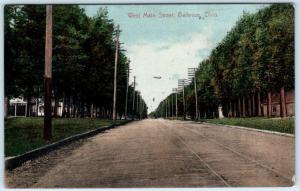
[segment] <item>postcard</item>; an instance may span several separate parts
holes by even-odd
[[[138,4],[64,4],[29,4],[8,4],[4,6],[4,134],[5,170],[4,175],[6,188],[195,188],[256,187],[292,187],[295,183],[295,11],[293,3],[248,3]]]

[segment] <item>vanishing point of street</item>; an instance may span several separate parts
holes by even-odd
[[[15,170],[6,172],[7,176],[7,187],[36,187],[43,188],[58,187],[63,188],[106,187],[214,187],[263,186],[293,186],[292,178],[295,173],[295,138],[291,137],[216,125],[212,125],[183,121],[156,119],[147,119],[140,121],[136,121],[104,132],[85,140],[78,141],[35,160],[30,161]]]

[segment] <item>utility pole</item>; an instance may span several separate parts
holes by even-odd
[[[178,112],[177,99],[177,87],[176,89],[176,119],[178,119]]]
[[[137,90],[137,95],[136,102],[137,100],[136,107],[137,113],[136,111],[137,118],[139,115],[139,98],[140,100],[139,96],[139,92]]]
[[[135,117],[135,84],[136,76],[134,76],[133,90],[133,103],[132,114],[133,120]]]
[[[46,8],[46,25],[45,46],[45,68],[44,73],[45,71],[44,80],[44,132],[43,136],[45,140],[50,140],[52,137],[52,126],[51,99],[52,89],[51,85],[52,81],[52,33],[52,5],[47,5]]]
[[[176,97],[175,102],[175,107],[176,119],[178,119],[178,113],[177,100],[177,95],[178,89],[177,88],[173,88],[173,93],[175,93],[175,99]]]
[[[142,105],[141,100],[141,95],[139,98],[139,114],[141,120],[141,109]]]
[[[172,93],[171,96],[171,116],[173,120],[173,97],[174,97]]]
[[[194,83],[195,97],[196,107],[195,105],[196,109],[196,120],[198,120],[198,106],[197,91],[197,84],[196,77],[194,77]]]
[[[129,80],[130,66],[130,60],[128,60],[128,66],[127,77],[126,92],[125,108],[125,119],[127,119],[127,109],[128,95],[128,88]]]
[[[184,87],[183,88],[183,117],[184,121],[186,117],[185,108],[185,100]]]
[[[171,110],[170,106],[171,106],[170,100],[168,100],[168,116],[171,117]],[[170,96],[170,98],[171,98],[171,97]]]
[[[197,85],[196,76],[196,70],[198,69],[194,68],[188,68],[188,75],[192,80],[193,78],[194,84],[195,101],[196,104],[195,108],[196,106],[195,110],[196,108],[195,113],[195,119],[198,120],[198,107],[197,92],[197,87],[196,83]]]
[[[117,120],[116,119],[116,97],[117,81],[117,68],[118,56],[119,40],[119,25],[117,25],[116,34],[115,46],[116,46],[115,54],[115,58],[114,73],[114,86],[113,103],[113,121]]]
[[[178,85],[180,90],[182,90],[183,96],[183,117],[184,121],[186,117],[185,108],[185,97],[184,90],[186,83],[186,79],[182,79],[178,80],[179,85],[178,83]]]

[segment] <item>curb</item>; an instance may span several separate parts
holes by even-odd
[[[118,124],[114,124],[106,126],[103,126],[93,130],[79,134],[74,135],[53,143],[41,147],[27,152],[26,153],[11,157],[8,157],[5,161],[5,169],[8,170],[12,170],[20,166],[25,162],[39,157],[48,153],[58,148],[69,144],[77,140],[93,136],[103,131],[126,124],[132,121],[130,120],[126,121],[125,121]]]
[[[245,130],[259,132],[271,134],[275,134],[277,135],[291,137],[295,137],[295,135],[294,134],[284,133],[274,131],[266,130],[252,128],[240,126],[226,125],[213,123],[201,122],[202,124],[213,125],[223,126],[227,127],[240,129]]]

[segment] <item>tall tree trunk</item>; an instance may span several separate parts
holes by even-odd
[[[72,98],[71,107],[71,113],[70,114],[73,119],[75,116],[75,105],[73,101],[73,100]]]
[[[74,103],[73,108],[73,117],[75,118],[79,117],[77,115],[77,105],[78,104]]]
[[[236,101],[234,101],[233,104],[233,117],[236,117],[237,116],[236,107]]]
[[[69,97],[69,109],[68,107],[69,113],[69,117],[73,117],[73,101],[71,97]]]
[[[283,85],[280,90],[280,107],[281,105],[280,110],[281,117],[287,117],[286,103],[285,94],[285,89]]]
[[[57,97],[55,97],[54,100],[55,100],[54,107],[54,116],[55,118],[58,117],[58,106],[59,102]]]
[[[75,113],[77,119],[78,117],[79,119],[79,106],[77,102]]]
[[[97,118],[97,107],[98,106],[94,105],[93,110],[93,117],[96,118]]]
[[[31,95],[29,94],[28,93],[27,100],[27,109],[26,107],[27,111],[25,111],[26,115],[26,117],[32,116],[31,115],[31,101],[30,103],[31,99]]]
[[[251,97],[252,99],[252,116],[256,116],[256,112],[255,103],[255,97],[253,93]]]
[[[109,110],[109,119],[112,119],[112,110]]]
[[[257,102],[258,112],[258,116],[262,116],[263,113],[262,112],[261,99],[260,92],[258,92],[257,95]]]
[[[84,108],[84,103],[85,102],[81,101],[80,106],[80,117],[82,118],[86,117],[84,116],[85,110],[84,112],[85,106]]]
[[[248,116],[252,116],[251,102],[251,98],[249,95],[248,100]]]
[[[96,118],[99,118],[99,109],[100,109],[97,105],[96,110]]]
[[[65,97],[63,97],[62,104],[62,117],[65,118],[66,116],[66,101]]]
[[[227,102],[226,107],[227,118],[228,117],[229,117],[230,108],[229,103],[230,102]],[[224,113],[225,113],[225,112],[224,111]]]
[[[38,117],[39,109],[39,97],[37,97],[36,102],[36,108],[37,106],[36,111],[36,117]]]
[[[72,108],[72,115],[75,119],[77,117],[76,114],[76,107],[77,109],[76,103],[73,103]]]
[[[239,108],[238,115],[240,117],[242,117],[241,113],[242,113],[241,103],[241,99],[239,96],[238,103],[238,110]]]
[[[271,98],[272,95],[270,91],[268,93],[268,104],[267,109],[268,117],[271,117],[272,115],[272,96]]]
[[[244,114],[246,113],[245,108],[246,110],[245,105],[245,98],[243,95],[242,100],[242,117],[243,117],[247,116]]]
[[[103,107],[100,107],[100,118],[103,119],[104,117]]]
[[[230,101],[229,106],[229,112],[230,116],[228,117],[232,117],[233,115],[233,114],[232,101],[231,103]]]
[[[93,104],[91,104],[90,107],[90,118],[93,118]]]
[[[70,104],[71,106],[70,98],[67,98],[67,108],[66,106],[67,112],[67,118],[70,118]]]

